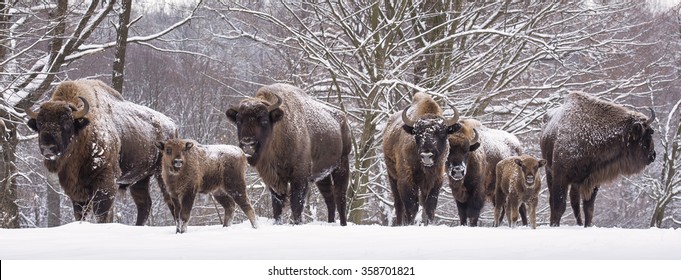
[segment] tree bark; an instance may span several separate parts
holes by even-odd
[[[117,32],[116,49],[113,65],[112,82],[112,87],[121,93],[123,93],[124,75],[125,60],[128,34],[132,6],[132,0],[122,0],[121,7],[122,5],[122,10],[119,16],[119,24]]]
[[[58,191],[60,189],[59,180],[57,174],[53,173],[48,173],[47,176],[48,183],[47,190],[47,227],[55,227],[60,226],[62,222],[61,211],[61,196]]]

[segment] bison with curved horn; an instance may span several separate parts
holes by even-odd
[[[145,107],[124,100],[120,93],[98,80],[63,81],[54,91],[50,100],[40,105],[38,112],[27,110],[27,114],[30,118],[27,125],[38,133],[39,148],[44,160],[44,164],[48,171],[57,173],[61,186],[72,201],[75,219],[82,220],[91,209],[94,213],[97,222],[112,222],[111,211],[117,189],[129,189],[137,208],[137,216],[136,225],[144,225],[149,215],[152,203],[149,191],[150,176],[154,175],[173,214],[172,202],[162,182],[160,164],[161,156],[155,145],[156,141],[163,141],[176,136],[176,127],[172,120],[160,113]]]
[[[239,105],[226,110],[227,118],[236,125],[239,144],[246,154],[249,165],[254,166],[271,193],[272,204],[275,223],[282,223],[281,217],[284,206],[290,202],[293,224],[302,223],[302,213],[309,182],[315,182],[326,203],[329,223],[335,222],[335,212],[338,211],[341,225],[346,226],[346,193],[349,181],[349,154],[351,150],[351,134],[345,114],[341,111],[317,101],[295,86],[284,84],[273,84],[259,89],[253,97],[246,98],[240,101]]]
[[[652,136],[654,132],[651,125],[655,118],[655,112],[651,109],[650,117],[628,109],[620,105],[598,99],[585,93],[573,92],[566,96],[564,104],[545,116],[540,143],[543,158],[547,160],[546,170],[551,214],[550,226],[560,226],[560,221],[566,207],[566,195],[569,187],[571,204],[578,225],[583,225],[579,208],[581,199],[583,203],[584,219],[584,227],[592,226],[595,199],[600,185],[611,181],[622,175],[628,175],[640,172],[656,158]]]
[[[449,118],[443,117],[443,110],[427,93],[416,93],[411,105],[392,115],[389,119],[383,134],[383,151],[388,173],[388,177],[394,200],[396,220],[395,225],[410,225],[414,223],[420,204],[424,209],[423,221],[426,226],[433,221],[439,194],[444,179],[445,163],[449,150],[447,140],[449,135],[461,129],[458,111],[454,108],[454,115]]]

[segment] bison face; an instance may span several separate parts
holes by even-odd
[[[83,103],[83,108],[79,111],[70,103],[59,101],[53,101],[42,104],[38,113],[28,110],[26,111],[30,118],[27,125],[39,134],[39,144],[40,152],[46,160],[53,161],[57,159],[66,151],[74,136],[89,124],[89,120],[85,117],[89,110],[89,104],[84,98],[80,97]]]
[[[467,169],[467,164],[469,155],[480,147],[478,131],[473,129],[475,135],[472,140],[468,140],[468,137],[462,133],[458,135],[449,138],[449,154],[447,160],[447,173],[450,178],[456,181],[461,181],[465,177]]]
[[[534,187],[538,174],[538,169],[546,165],[546,160],[542,159],[537,161],[535,158],[528,157],[530,158],[516,159],[513,161],[519,166],[521,171],[521,175],[524,180],[524,183],[526,187],[530,188]]]
[[[449,135],[461,129],[461,126],[458,122],[458,112],[454,108],[455,113],[453,117],[446,120],[437,115],[427,114],[415,121],[411,120],[407,115],[407,110],[410,108],[408,107],[403,110],[402,119],[404,123],[403,128],[406,132],[414,136],[422,165],[426,167],[433,167],[438,160],[447,149],[447,139]]]
[[[275,123],[283,118],[284,112],[279,107],[282,102],[280,97],[275,95],[278,101],[271,105],[267,102],[256,99],[248,99],[241,102],[238,108],[231,108],[226,111],[227,118],[237,126],[237,134],[239,141],[239,145],[246,155],[248,159],[249,164],[254,165],[258,160],[261,149],[267,144],[273,129]]]
[[[655,112],[650,108],[651,113],[650,117],[646,119],[634,122],[634,123],[629,133],[627,145],[635,158],[639,159],[647,165],[653,162],[657,156],[654,147],[654,142],[652,136],[654,132],[651,125],[655,118]]]
[[[163,154],[162,159],[162,167],[171,173],[179,173],[185,162],[186,152],[190,150],[193,146],[192,142],[176,139],[172,139],[165,142],[157,142],[156,145]]]

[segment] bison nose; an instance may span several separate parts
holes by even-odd
[[[255,148],[256,142],[253,138],[249,137],[245,137],[240,140],[240,145],[246,156],[253,156],[255,153]]]
[[[433,154],[432,152],[425,152],[420,154],[422,163],[426,166],[429,167],[434,165]]]
[[[461,180],[465,177],[466,167],[464,163],[462,163],[458,165],[454,165],[450,166],[449,171],[449,176],[453,179],[457,181]]]
[[[240,141],[241,144],[247,146],[251,146],[255,144],[255,140],[251,137],[243,137]]]
[[[533,175],[529,175],[527,176],[526,177],[526,183],[529,185],[535,184],[534,183],[535,180]]]
[[[51,160],[55,160],[57,157],[61,155],[57,150],[57,146],[53,144],[42,144],[44,145],[40,145],[41,154],[47,159]]]
[[[174,159],[173,162],[173,166],[176,168],[181,168],[183,164],[183,160],[181,159]]]

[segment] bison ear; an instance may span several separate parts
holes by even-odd
[[[37,132],[38,130],[37,126],[37,122],[36,119],[31,118],[27,123],[28,127]]]
[[[538,164],[538,168],[540,168],[546,165],[547,161],[544,159],[540,159],[542,160],[539,160]]]
[[[519,159],[514,159],[514,163],[519,166],[522,166],[522,161]]]
[[[226,115],[229,120],[234,123],[236,123],[236,116],[238,113],[237,109],[231,108],[226,111]]]
[[[480,142],[477,142],[469,147],[469,151],[472,152],[478,149],[480,146],[481,145]]]
[[[274,123],[280,120],[284,116],[284,112],[282,109],[278,108],[275,109],[269,112],[270,121],[273,123]]]
[[[90,123],[89,119],[85,118],[79,118],[74,120],[74,125],[76,133],[77,133],[83,129]]]
[[[447,134],[452,134],[457,132],[457,131],[461,130],[462,126],[460,125],[462,124],[456,123],[447,128]]]
[[[188,151],[189,150],[193,147],[193,143],[191,142],[187,142],[185,145],[184,151]]]
[[[632,141],[636,141],[640,139],[643,135],[644,131],[643,125],[641,123],[637,122],[635,122],[631,130],[629,135],[629,139]]]
[[[155,146],[160,150],[163,151],[164,149],[164,143],[160,141],[156,141],[158,142],[155,142]]]

